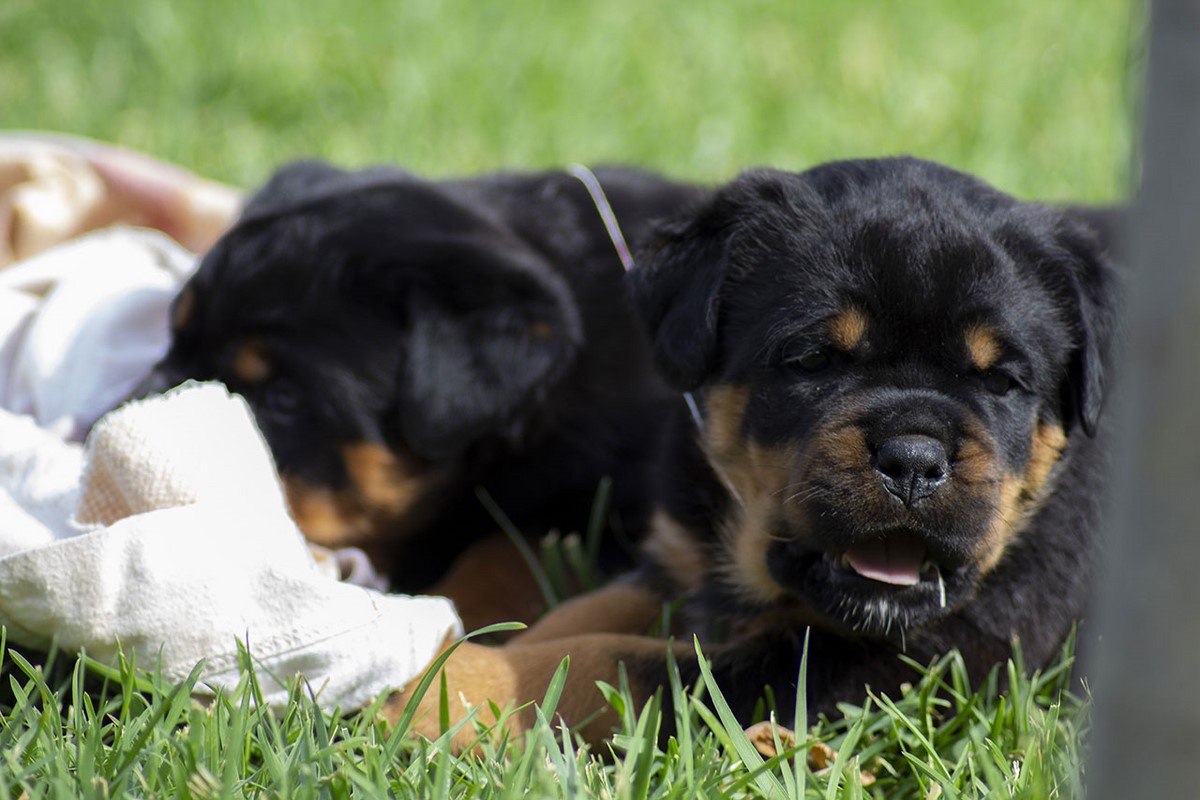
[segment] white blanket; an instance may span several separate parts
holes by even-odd
[[[94,658],[113,659],[119,648],[172,679],[183,678],[203,658],[202,680],[211,691],[236,683],[238,641],[249,645],[269,704],[283,704],[287,680],[302,675],[328,706],[360,707],[385,689],[403,686],[421,672],[447,638],[461,635],[461,625],[448,599],[391,595],[337,580],[338,561],[307,546],[290,519],[268,452],[243,401],[216,384],[190,384],[166,396],[119,408],[96,423],[85,448],[75,441],[101,412],[123,396],[166,347],[167,303],[194,259],[170,240],[156,232],[115,229],[87,236],[0,270],[0,619],[12,641],[34,647],[84,648]]]

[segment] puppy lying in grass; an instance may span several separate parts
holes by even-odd
[[[294,517],[309,541],[332,548],[361,547],[398,592],[444,594],[455,600],[467,630],[494,620],[535,617],[541,600],[525,566],[476,495],[479,487],[531,540],[551,529],[583,530],[601,478],[612,477],[611,512],[618,526],[636,539],[650,510],[650,466],[659,427],[674,398],[651,367],[648,343],[627,297],[622,267],[591,195],[580,180],[564,171],[431,182],[388,167],[348,173],[320,163],[296,163],[281,170],[250,200],[239,220],[208,253],[173,305],[171,349],[146,380],[140,393],[160,392],[189,379],[220,380],[247,399],[275,458]],[[609,169],[595,173],[631,243],[645,235],[652,219],[671,213],[698,195],[698,190],[637,170]],[[599,552],[606,566],[628,565],[628,552],[609,538]]]
[[[461,644],[444,667],[452,721],[478,704],[483,722],[493,719],[487,700],[500,708],[540,700],[562,658],[570,656],[570,672],[556,710],[591,740],[602,739],[615,721],[595,682],[617,683],[622,663],[636,699],[644,701],[668,681],[668,644],[648,634],[670,602],[674,657],[685,682],[700,674],[691,636],[698,636],[725,697],[745,724],[768,686],[783,717],[793,706],[802,645],[808,637],[807,695],[810,712],[831,712],[839,701],[861,701],[865,686],[891,694],[912,675],[899,653],[923,662],[956,647],[976,678],[1007,657],[1018,637],[1030,669],[1045,665],[1086,610],[1095,571],[1108,439],[1102,417],[1115,328],[1117,280],[1105,246],[1081,214],[1016,200],[965,174],[914,158],[832,163],[798,174],[765,170],[746,173],[658,230],[641,250],[630,281],[663,376],[695,399],[699,425],[684,412],[672,420],[657,482],[657,509],[639,570],[604,589],[568,602],[503,648]],[[414,723],[421,732],[437,734],[435,691],[424,699]],[[506,722],[519,730],[534,718],[528,706]],[[388,707],[394,719],[414,692],[411,686]]]

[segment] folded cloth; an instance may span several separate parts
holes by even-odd
[[[34,417],[38,423],[72,439],[81,439],[97,418],[124,398],[164,352],[168,341],[167,309],[183,278],[192,271],[195,257],[158,231],[114,228],[90,234],[0,270],[0,407]]]
[[[202,658],[205,692],[231,687],[238,679],[238,641],[248,644],[269,704],[283,705],[287,680],[302,675],[329,706],[358,707],[387,689],[403,686],[423,670],[446,639],[462,633],[450,600],[384,594],[369,587],[380,583],[359,553],[309,547],[290,519],[270,456],[244,402],[216,384],[189,385],[165,396],[127,405],[92,423],[127,394],[166,348],[168,305],[196,258],[160,232],[111,228],[50,248],[57,236],[88,229],[89,221],[54,228],[62,203],[19,200],[29,181],[4,185],[4,145],[12,142],[0,134],[0,217],[12,241],[38,255],[7,266],[0,257],[0,620],[12,641],[31,647],[85,648],[92,657],[111,660],[120,649],[173,679],[184,678]],[[94,143],[90,156],[56,162],[80,182],[100,163],[104,186],[134,186],[150,208],[157,191],[187,198],[212,186],[158,162],[131,170],[141,157]],[[207,204],[188,201],[173,205],[176,231],[199,231],[220,218]],[[10,163],[22,163],[19,148],[8,153]],[[137,207],[125,190],[124,210]],[[26,234],[58,230],[39,240]],[[87,447],[77,443],[91,429]]]
[[[287,679],[302,674],[329,706],[359,707],[385,690],[405,685],[426,667],[446,639],[463,633],[451,603],[444,598],[389,595],[332,579],[317,564],[291,519],[269,455],[244,402],[217,384],[189,384],[162,397],[129,404],[103,418],[90,437],[80,483],[80,448],[40,431],[27,418],[0,412],[0,442],[19,441],[38,459],[25,473],[14,469],[19,456],[0,464],[0,546],[8,544],[10,520],[26,545],[34,538],[27,529],[45,527],[43,542],[0,558],[0,618],[12,640],[34,647],[82,648],[98,659],[113,660],[119,648],[171,679],[183,679],[201,658],[206,663],[200,678],[210,691],[230,687],[238,681],[238,640],[245,642],[258,665],[266,703],[284,705]],[[73,499],[77,502],[74,518],[54,518]],[[15,506],[24,516],[9,516]]]

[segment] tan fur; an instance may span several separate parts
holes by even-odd
[[[828,320],[828,332],[832,342],[837,348],[845,352],[851,352],[857,349],[863,341],[868,325],[868,320],[864,311],[852,305]]]
[[[425,482],[414,474],[412,469],[381,445],[367,442],[356,442],[344,445],[341,449],[347,472],[362,504],[379,513],[398,515],[409,509],[422,495]]]
[[[572,598],[551,611],[536,624],[513,639],[513,643],[522,645],[592,633],[621,633],[637,635],[646,635],[663,616],[663,598],[643,587],[618,583]]]
[[[733,455],[743,442],[741,428],[749,393],[748,388],[737,386],[712,386],[704,394],[706,410],[703,433],[706,446],[711,454],[719,457]]]
[[[1060,425],[1048,423],[1041,423],[1033,435],[1030,460],[1026,472],[1025,484],[1022,491],[1030,498],[1040,500],[1044,494],[1053,468],[1061,458],[1067,444],[1066,434]]]
[[[1045,497],[1053,467],[1060,459],[1067,443],[1065,431],[1057,424],[1041,423],[1032,436],[1031,454],[1024,475],[1008,475],[1001,481],[995,521],[983,543],[978,561],[981,573],[987,574],[999,563],[1008,546],[1022,531]]]
[[[273,371],[272,364],[266,355],[260,342],[256,341],[250,341],[243,344],[237,349],[231,365],[234,372],[240,380],[248,384],[259,383],[269,378]]]
[[[756,600],[769,600],[781,596],[783,590],[768,574],[766,554],[772,540],[773,523],[783,506],[794,456],[781,448],[766,448],[747,440],[742,431],[742,422],[748,397],[748,388],[733,386],[716,386],[707,391],[704,442],[709,459],[718,466],[743,499],[744,506],[734,508],[729,518],[721,525],[727,560],[722,567],[732,585]]]
[[[447,711],[452,725],[465,719],[473,709],[479,708],[475,719],[484,726],[491,727],[498,722],[491,709],[492,702],[502,711],[510,711],[514,714],[506,720],[505,729],[517,734],[530,729],[536,718],[531,708],[517,709],[537,695],[527,697],[521,690],[521,669],[525,670],[528,680],[535,680],[534,674],[542,674],[546,671],[530,663],[522,664],[501,647],[488,647],[468,642],[458,646],[445,664],[444,673],[447,689]],[[431,739],[440,737],[440,676],[434,680],[420,700],[408,731]],[[389,698],[380,713],[388,723],[394,725],[412,700],[419,683],[420,677]],[[453,738],[452,747],[460,753],[477,744],[479,739],[473,724],[466,724]],[[543,677],[543,687],[548,684],[552,670]]]
[[[700,545],[686,527],[660,509],[653,514],[650,524],[650,533],[642,548],[655,562],[664,566],[673,582],[685,592],[698,590],[703,582],[707,565]]]
[[[771,576],[768,569],[767,552],[774,538],[772,534],[772,522],[776,517],[779,501],[757,496],[748,502],[738,515],[720,527],[729,558],[721,568],[729,583],[749,600],[766,603],[784,597],[785,591]]]
[[[195,291],[191,286],[187,286],[178,297],[174,305],[171,322],[173,331],[177,333],[184,328],[191,317],[195,307]]]
[[[966,435],[955,458],[953,469],[955,480],[966,484],[977,485],[995,482],[998,478],[998,467],[991,438],[978,422],[970,422],[966,428]]]
[[[816,454],[816,461],[824,470],[849,472],[857,470],[867,471],[869,467],[869,454],[864,431],[858,425],[833,423],[827,426],[811,447]]]
[[[742,432],[742,422],[748,397],[748,388],[733,386],[716,386],[706,393],[706,410],[703,435],[705,449],[710,461],[717,464],[748,505],[752,498],[768,496],[775,497],[778,504],[778,494],[786,485],[790,465],[794,460],[794,456],[781,448],[767,448],[748,440]]]
[[[293,477],[284,477],[284,485],[293,517],[309,540],[328,547],[349,546],[369,546],[372,536],[387,526],[380,523],[396,522],[413,506],[427,488],[428,482],[424,477],[415,476],[397,457],[378,444],[357,442],[343,446],[342,453],[350,485],[348,489],[337,490],[311,485]]]
[[[974,325],[967,328],[964,333],[964,337],[967,351],[973,365],[977,370],[984,371],[990,369],[998,360],[1002,352],[1001,342],[995,332],[990,329],[980,325]]]
[[[1001,481],[993,524],[979,547],[977,561],[981,574],[987,574],[998,564],[1011,541],[1018,535],[1023,521],[1018,504],[1023,482],[1020,476],[1006,475]]]
[[[568,676],[555,713],[594,745],[606,738],[618,720],[614,710],[606,704],[595,682],[601,680],[616,686],[619,682],[618,663],[627,659],[661,662],[670,645],[665,640],[614,634],[594,634],[531,644],[514,643],[500,647],[488,647],[467,642],[459,646],[450,656],[445,667],[450,724],[466,719],[472,708],[479,708],[477,719],[489,726],[497,721],[488,704],[515,711],[505,722],[505,728],[516,735],[531,728],[536,718],[531,704],[540,701],[564,656],[570,657]],[[410,731],[433,739],[440,735],[439,711],[440,685],[438,677],[420,701]],[[394,725],[419,684],[419,678],[391,697],[382,710],[383,717]],[[453,738],[454,749],[461,751],[478,744],[478,736],[470,724]],[[630,670],[629,677],[634,697],[647,697],[655,688],[639,684],[636,670]],[[685,658],[690,651],[690,645],[674,644],[676,654]]]
[[[336,491],[323,487],[316,487],[292,477],[284,477],[283,482],[292,517],[309,541],[331,548],[365,544],[371,532],[370,520],[357,509],[352,496],[344,491]]]
[[[472,631],[496,622],[515,621],[528,623],[534,620],[544,607],[544,601],[526,562],[512,542],[505,535],[497,534],[473,543],[459,556],[446,574],[428,590],[429,594],[449,597],[453,600],[465,630]]]

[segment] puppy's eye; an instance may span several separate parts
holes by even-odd
[[[814,349],[786,358],[785,363],[790,367],[806,373],[817,373],[831,366],[831,359],[827,351],[823,349]]]
[[[300,414],[302,406],[302,398],[298,388],[293,384],[287,381],[274,381],[262,390],[260,406],[272,419],[282,422],[292,421]]]
[[[983,385],[986,390],[991,393],[998,396],[1006,395],[1014,386],[1014,381],[1010,376],[1002,372],[996,371],[990,371],[983,374],[982,379]]]

